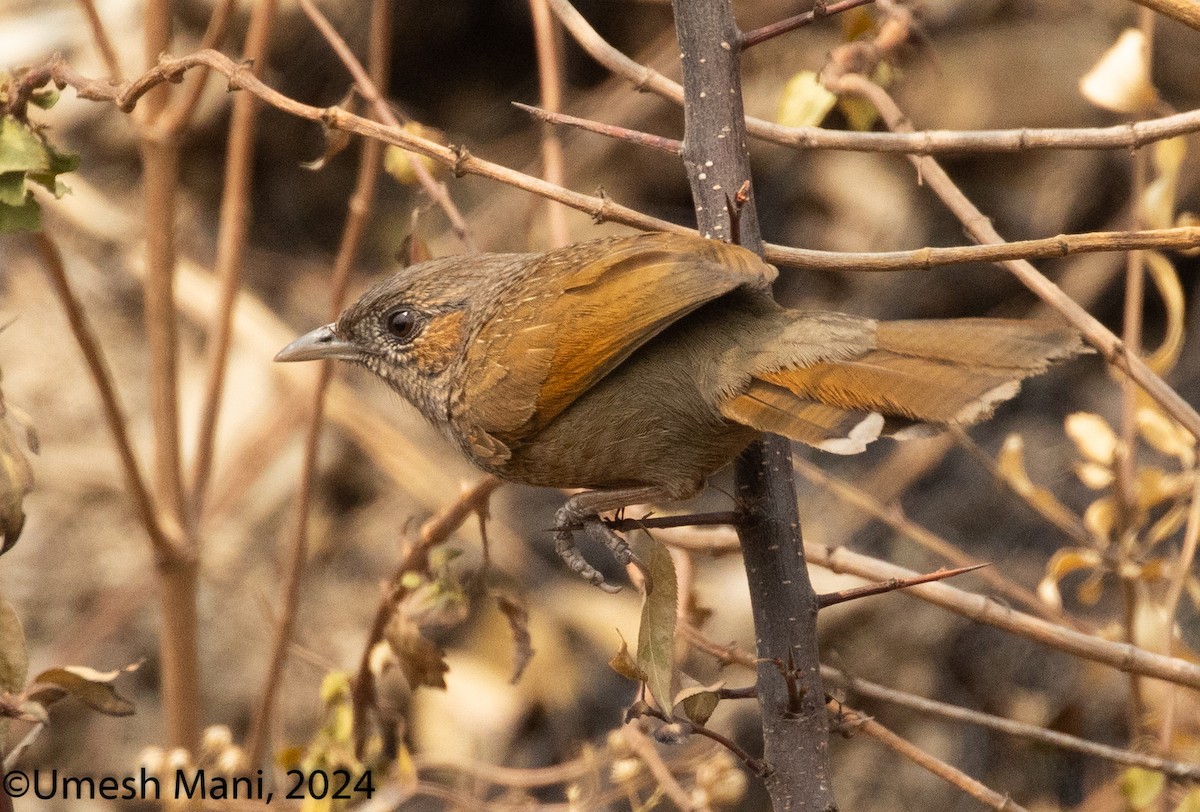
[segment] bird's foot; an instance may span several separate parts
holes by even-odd
[[[626,540],[605,524],[595,512],[580,507],[569,500],[556,514],[555,550],[571,570],[590,583],[606,592],[613,593],[619,592],[621,587],[607,583],[603,575],[584,558],[574,540],[574,529],[581,529],[608,549],[618,563],[623,566],[633,563],[645,572]]]

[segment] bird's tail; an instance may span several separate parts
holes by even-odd
[[[876,324],[871,348],[853,357],[806,365],[754,370],[746,388],[732,394],[720,406],[725,418],[757,429],[779,434],[834,453],[855,454],[880,435],[899,439],[932,435],[947,427],[971,425],[990,416],[996,406],[1017,394],[1022,379],[1045,371],[1050,365],[1085,351],[1077,332],[1069,328],[1036,321],[993,319],[956,319],[882,322]]]

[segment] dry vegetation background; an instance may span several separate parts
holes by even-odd
[[[627,807],[659,785],[619,728],[638,687],[606,666],[621,641],[637,639],[640,594],[604,595],[571,576],[554,557],[547,531],[561,494],[506,484],[490,499],[488,587],[524,604],[535,657],[513,686],[514,640],[494,599],[469,584],[483,563],[477,522],[466,521],[435,565],[468,585],[460,596],[429,589],[412,613],[447,656],[446,690],[419,687],[392,710],[416,765],[391,771],[495,804],[562,803],[571,784]],[[32,240],[3,235],[0,249],[0,365],[5,400],[28,413],[41,439],[21,542],[0,561],[0,591],[23,621],[35,673],[61,663],[108,669],[144,662],[115,683],[137,714],[111,718],[64,700],[19,763],[81,774],[126,773],[167,743],[159,702],[159,609],[153,557],[128,496],[91,380]],[[301,167],[325,149],[320,127],[264,106],[256,139],[248,250],[202,539],[198,602],[203,724],[226,726],[243,743],[268,667],[296,516],[297,482],[314,369],[276,369],[269,359],[290,337],[327,321],[330,270],[356,175],[357,142],[316,172]],[[385,582],[420,523],[450,504],[478,475],[409,408],[363,372],[342,368],[321,445],[295,635],[269,740],[293,760],[329,729],[321,685],[332,671],[356,669]],[[1128,676],[897,594],[855,602],[821,613],[825,661],[865,680],[1113,745],[1194,763],[1200,754],[1196,695],[1179,689],[1170,741],[1159,741],[1168,693],[1147,682],[1136,705]],[[1102,494],[1076,477],[1080,449],[1063,428],[1067,415],[1084,410],[1121,425],[1121,386],[1094,355],[1040,377],[965,442],[951,438],[878,445],[850,460],[806,451],[799,455],[1033,591],[1058,550],[1088,542],[1088,525],[1048,522],[988,467],[1013,433],[1022,437],[1028,474],[1078,517]],[[917,6],[917,35],[891,55],[891,90],[919,129],[1097,126],[1128,120],[1085,101],[1078,82],[1138,15],[1125,1],[932,0]],[[68,91],[42,120],[55,143],[82,155],[68,197],[43,205],[44,226],[62,248],[66,269],[112,366],[135,446],[148,467],[152,434],[141,282],[145,213],[136,140],[128,116]],[[478,156],[539,175],[542,128],[509,102],[539,103],[538,72],[528,3],[395,0],[389,95],[402,110]],[[768,241],[810,248],[869,252],[965,243],[963,231],[898,155],[791,149],[752,143],[759,212]],[[1127,149],[947,155],[943,165],[1009,240],[1128,228],[1134,171]],[[928,751],[1032,809],[1130,809],[1127,767],[832,688],[838,694]],[[180,383],[185,469],[189,471],[205,380],[205,340],[216,296],[212,278],[231,97],[214,77],[182,142],[178,206]],[[787,304],[887,317],[1044,314],[1034,296],[997,268],[975,264],[884,275],[784,270],[777,292]],[[693,209],[677,157],[574,130],[562,130],[567,185],[682,224]],[[1166,651],[1161,625],[1126,610],[1160,601],[1180,550],[1193,476],[1148,514],[1154,521],[1174,509],[1172,533],[1132,558],[1164,565],[1089,582],[1093,602],[1079,601],[1080,572],[1062,581],[1067,611],[1112,637],[1132,615],[1148,647]],[[975,809],[979,804],[866,737],[833,738],[837,798],[846,810]],[[60,52],[85,76],[106,75],[79,4],[70,0],[8,0],[0,6],[0,62],[9,69]],[[351,283],[351,296],[391,269],[413,227],[437,256],[465,249],[419,187],[383,178]],[[820,482],[798,479],[806,541],[852,549],[923,571],[946,563],[887,524]],[[266,83],[307,104],[337,104],[352,80],[297,6],[284,1],[272,31]],[[565,112],[679,138],[680,110],[607,74],[564,36]],[[445,179],[480,249],[533,251],[550,245],[546,202],[486,179]],[[786,84],[799,70],[818,70],[846,31],[837,17],[760,45],[744,56],[747,113],[774,120]],[[686,570],[712,640],[754,649],[748,597],[738,556],[694,553]],[[679,75],[668,4],[607,0],[576,5],[607,39],[639,62]],[[753,810],[767,803],[757,780],[732,777],[738,762],[710,741],[658,749],[695,802]],[[1038,263],[1082,305],[1119,332],[1127,255],[1097,253]],[[1181,111],[1200,107],[1200,32],[1160,19],[1154,34],[1152,78],[1164,104]],[[142,69],[141,16],[133,0],[96,3],[129,77]],[[1200,397],[1200,349],[1190,306],[1179,358],[1167,379],[1191,403]],[[753,752],[760,746],[754,702],[722,701],[710,723]],[[321,8],[364,59],[368,4],[323,0]],[[682,663],[699,681],[748,685],[754,673],[691,650]],[[212,7],[184,0],[176,8],[175,56],[195,49]],[[1188,137],[1176,189],[1177,211],[1200,211],[1196,138]],[[744,30],[802,11],[786,1],[737,3]],[[1145,310],[1145,345],[1156,348],[1167,331],[1166,311],[1151,285]],[[1200,644],[1194,595],[1179,604],[1180,657]],[[1170,253],[1184,299],[1194,301],[1196,258]],[[568,213],[572,240],[625,229]],[[562,766],[531,789],[500,769]],[[1182,464],[1140,440],[1142,460],[1174,475]],[[240,7],[223,50],[236,58],[245,34],[246,10]],[[821,593],[859,582],[812,568]],[[726,509],[727,474],[697,506]],[[1153,803],[1172,810],[1189,785],[1173,782]],[[454,808],[447,798],[423,797],[404,808]],[[976,575],[955,585],[993,594]],[[825,126],[845,127],[845,114],[835,109]],[[9,747],[30,729],[14,722]]]

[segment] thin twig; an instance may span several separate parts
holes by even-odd
[[[310,0],[299,0],[299,5],[351,74],[363,97],[373,109],[379,121],[395,129],[401,129],[401,124],[379,88],[383,86],[382,81],[374,81],[330,22]],[[427,194],[436,202],[446,215],[455,233],[469,250],[476,250],[466,222],[451,198],[445,186],[434,179],[422,162],[412,160],[411,165],[418,180]],[[385,36],[390,32],[380,32],[378,36]]]
[[[517,102],[511,102],[514,106],[547,123],[574,127],[608,137],[644,146],[674,155],[680,155],[684,143],[678,140],[594,121]]]
[[[80,302],[71,287],[58,246],[45,231],[39,231],[32,238],[41,256],[50,280],[63,308],[73,335],[82,353],[101,400],[104,416],[122,465],[127,487],[156,555],[163,558],[171,559],[183,554],[178,542],[168,537],[159,523],[156,510],[128,435],[126,417],[114,384],[111,371],[95,333]]]
[[[959,547],[906,517],[897,505],[885,506],[864,490],[825,472],[799,455],[793,455],[793,463],[796,471],[811,483],[828,491],[841,500],[856,507],[934,554],[959,567],[971,567],[984,563],[962,551]],[[1062,613],[1047,605],[1033,593],[1005,576],[994,566],[975,573],[980,579],[999,594],[1024,606],[1034,613],[1050,621],[1061,623],[1067,622]]]
[[[921,584],[940,581],[991,565],[985,563],[969,566],[946,570],[945,569],[917,576],[910,579],[889,579],[885,581],[818,595],[818,606],[822,609],[852,600],[884,594]]]
[[[1138,4],[1177,21],[1194,29],[1200,31],[1200,5],[1193,0],[1133,0]]]
[[[147,91],[161,83],[175,80],[191,68],[205,65],[228,77],[231,88],[247,90],[287,113],[337,129],[376,139],[431,158],[458,173],[477,175],[550,199],[587,213],[598,222],[616,222],[644,230],[689,234],[695,231],[624,206],[607,197],[587,195],[552,185],[541,179],[476,157],[459,148],[446,146],[414,134],[355,115],[339,107],[319,108],[297,102],[262,83],[241,66],[218,52],[205,49],[180,58],[164,57],[156,67],[122,86],[82,76],[60,57],[23,75],[21,87],[37,87],[50,81],[75,88],[81,99],[113,102],[122,112],[130,112]],[[925,270],[945,265],[972,262],[992,262],[1023,257],[1052,258],[1099,251],[1121,251],[1139,248],[1188,248],[1200,246],[1200,227],[1185,227],[1142,232],[1100,232],[1093,234],[1064,235],[1002,244],[873,253],[844,253],[766,244],[766,259],[778,265],[810,270],[879,272]],[[12,98],[7,108],[12,112],[20,98]]]
[[[970,724],[1000,732],[1019,738],[1084,754],[1116,763],[1161,772],[1174,778],[1189,780],[1200,780],[1200,765],[1170,760],[1147,754],[1105,745],[1085,739],[975,710],[929,699],[864,680],[824,664],[821,671],[826,680],[844,687],[857,694],[911,709],[921,713]]]
[[[688,793],[678,782],[650,739],[642,731],[636,723],[631,722],[621,727],[620,734],[626,745],[640,758],[654,777],[657,784],[676,807],[687,812],[697,810]]]
[[[198,573],[198,548],[182,482],[178,392],[178,342],[174,294],[176,253],[176,196],[178,185],[178,143],[173,139],[160,140],[150,136],[149,126],[139,126],[143,173],[146,251],[146,274],[143,284],[146,341],[149,355],[149,380],[154,438],[154,493],[161,517],[176,526],[186,554],[170,560],[160,560],[158,569],[162,624],[159,635],[163,705],[169,744],[192,749],[198,743],[202,718],[197,633],[196,589]],[[145,25],[144,53],[148,66],[170,48],[172,20],[171,0],[146,0],[143,18]],[[162,85],[146,94],[141,124],[152,125],[169,103],[170,88]]]
[[[1070,750],[1121,764],[1158,771],[1175,778],[1200,781],[1200,765],[1170,760],[1147,754],[1114,747],[1067,734],[947,703],[933,700],[856,677],[836,668],[822,664],[822,677],[832,683],[840,685],[860,695],[935,716],[971,724],[1062,749]],[[684,623],[679,626],[680,633],[697,649],[706,652],[723,664],[735,664],[751,669],[755,668],[756,660],[752,654],[734,644],[724,645],[716,643],[691,624]]]
[[[252,182],[255,140],[260,100],[252,94],[239,94],[234,99],[228,136],[214,271],[219,281],[220,297],[216,318],[208,330],[207,376],[201,406],[196,448],[191,480],[191,499],[193,513],[199,521],[213,464],[214,448],[231,342],[234,304],[241,284],[244,254],[252,211]],[[252,7],[243,56],[255,76],[261,77],[266,65],[270,33],[277,4],[276,0],[261,0]]]
[[[1200,414],[1146,365],[1144,361],[1130,352],[1121,340],[1026,260],[1011,260],[1002,263],[1006,269],[1081,332],[1086,340],[1100,351],[1106,361],[1134,379],[1144,391],[1177,420],[1195,437],[1200,438]],[[972,237],[982,243],[1003,243],[1002,239],[991,223],[957,187],[937,162],[928,157],[908,156],[923,181],[959,219]],[[891,130],[911,131],[911,124],[886,91],[866,78],[856,74],[847,74],[829,81],[837,91],[862,96],[875,106]]]
[[[294,629],[308,553],[308,529],[320,437],[324,422],[325,396],[333,375],[333,361],[325,360],[321,364],[317,382],[311,394],[312,402],[306,434],[296,503],[297,517],[288,560],[288,567],[283,590],[283,607],[276,624],[271,658],[247,739],[247,751],[250,765],[260,763],[265,752],[275,706]],[[330,289],[330,312],[332,320],[341,311],[375,196],[383,148],[380,142],[372,140],[363,144],[355,188],[348,202],[348,212],[334,265]],[[390,58],[391,0],[373,0],[370,17],[370,69],[378,88],[386,85]]]
[[[987,131],[926,131],[905,133],[840,131],[813,127],[787,127],[754,117],[747,117],[747,130],[755,137],[796,148],[909,153],[921,155],[961,152],[1014,152],[1035,149],[1129,149],[1184,134],[1200,131],[1200,109],[1160,118],[1102,128],[1022,129]],[[637,63],[606,42],[566,0],[549,0],[553,12],[585,51],[607,69],[631,83],[637,90],[651,92],[677,104],[682,104],[682,86],[658,72]],[[1161,0],[1189,4],[1192,0]]]
[[[93,0],[79,0],[80,5],[86,17],[92,33],[93,40],[104,62],[109,74],[110,79],[116,82],[125,81],[119,58]]]
[[[1015,802],[1007,796],[993,790],[949,764],[931,755],[868,716],[839,702],[830,701],[827,706],[832,714],[841,721],[841,727],[850,734],[861,732],[878,741],[912,762],[949,783],[992,809],[1008,812],[1027,812],[1026,808]]]
[[[1007,631],[1078,657],[1107,665],[1127,673],[1135,673],[1200,690],[1200,666],[1187,661],[1082,633],[1018,611],[987,597],[963,591],[944,583],[932,583],[909,588],[904,594],[918,598],[973,620]],[[805,544],[806,556],[811,563],[838,573],[847,573],[874,580],[911,577],[917,574],[908,569],[854,552],[846,548]]]
[[[201,66],[194,74],[187,76],[185,86],[174,101],[155,123],[157,137],[169,138],[178,135],[191,120],[202,97],[211,69],[207,66]],[[229,27],[229,22],[238,0],[220,0],[214,7],[199,45],[200,49],[219,49],[223,43]]]
[[[529,0],[533,25],[538,72],[541,106],[550,112],[556,113],[562,108],[562,69],[561,36],[557,22],[550,13],[547,0]],[[542,143],[543,177],[548,182],[558,186],[565,186],[565,177],[563,147],[555,129],[547,124],[542,127]],[[571,240],[564,208],[551,200],[547,205],[550,240],[554,247],[566,246]]]
[[[1136,545],[1138,536],[1137,433],[1136,415],[1140,393],[1130,376],[1121,376],[1120,441],[1115,460],[1113,486],[1117,503],[1118,571],[1126,561],[1139,555]],[[1122,335],[1125,351],[1129,357],[1141,358],[1145,279],[1145,254],[1139,250],[1127,253]],[[1130,209],[1131,227],[1136,229],[1144,223],[1144,199],[1150,166],[1147,150],[1134,150],[1132,157],[1131,205]],[[1138,646],[1138,585],[1128,578],[1119,577],[1123,611],[1122,630],[1127,643]],[[1143,728],[1147,701],[1142,680],[1136,675],[1129,675],[1130,700],[1127,707],[1131,736],[1136,740]],[[1142,7],[1138,12],[1139,28],[1145,37],[1145,47],[1142,51],[1144,75],[1150,76],[1153,51],[1154,13]]]
[[[832,3],[818,2],[811,10],[744,33],[741,39],[741,49],[745,50],[773,38],[811,24],[818,20],[873,2],[873,0],[842,0]]]
[[[1188,580],[1193,577],[1192,566],[1200,539],[1200,477],[1192,491],[1181,552],[1176,562],[1164,603],[1163,615],[1167,624],[1167,640],[1173,641],[1176,635],[1177,613],[1179,603]],[[1172,687],[1165,698],[1159,737],[1160,745],[1169,753],[1172,743],[1176,702],[1175,691]]]
[[[453,532],[472,515],[486,513],[490,496],[503,482],[491,475],[484,477],[462,492],[457,499],[423,524],[394,572],[377,608],[374,619],[366,640],[352,687],[354,726],[357,745],[361,748],[368,735],[366,722],[368,710],[375,702],[375,680],[371,665],[371,655],[377,643],[383,639],[388,623],[408,591],[403,577],[410,572],[420,572],[428,566],[428,554],[432,549],[448,540]]]

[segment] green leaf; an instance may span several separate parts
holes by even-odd
[[[0,597],[0,690],[12,693],[19,693],[25,686],[29,664],[28,655],[25,638],[20,620],[14,608],[5,600]]]
[[[57,104],[60,97],[60,92],[55,88],[47,88],[33,92],[30,96],[30,103],[43,110],[48,110]]]
[[[0,172],[16,172],[44,171],[50,169],[50,161],[44,141],[37,136],[29,126],[10,118],[2,118],[0,122]]]
[[[0,234],[28,231],[38,231],[40,227],[40,205],[31,197],[21,205],[15,206],[0,204]]]
[[[1165,787],[1165,777],[1162,773],[1136,767],[1131,767],[1123,773],[1120,779],[1120,788],[1131,808],[1135,810],[1142,810],[1153,804]]]
[[[646,685],[661,710],[669,717],[673,712],[674,655],[677,603],[677,583],[673,563],[666,548],[646,533],[638,533],[631,542],[634,552],[645,567],[651,587],[646,594],[642,609],[636,659],[639,669],[646,674]]]
[[[22,206],[26,202],[28,195],[25,185],[23,172],[12,171],[0,173],[0,204],[8,206]]]

